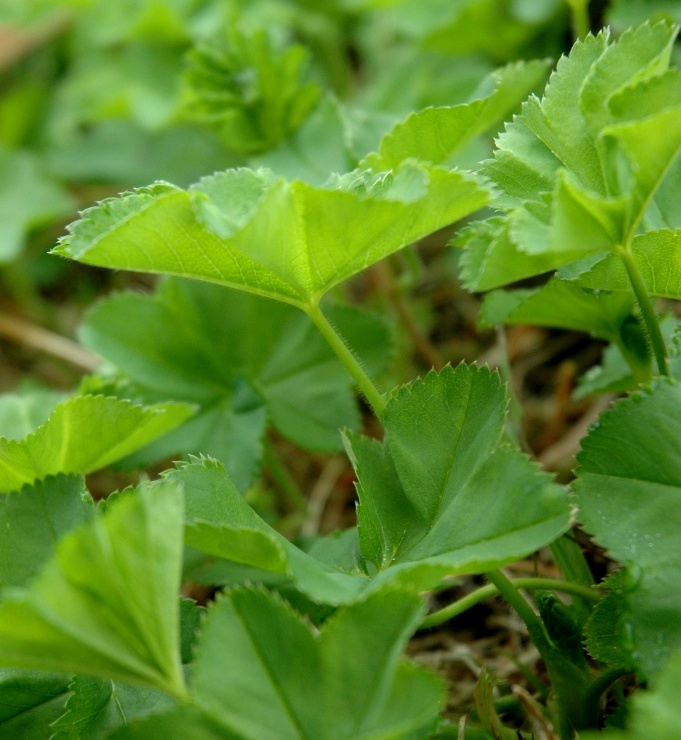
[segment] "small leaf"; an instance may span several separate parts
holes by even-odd
[[[128,401],[102,396],[75,396],[56,406],[47,421],[34,432],[21,441],[0,439],[0,490],[8,491],[17,490],[24,484],[59,473],[88,473],[107,466],[153,440],[184,421],[193,411],[188,405],[167,403],[146,407],[135,405]]]
[[[179,591],[182,551],[182,494],[178,487],[170,482],[143,486],[137,492],[124,494],[107,507],[106,513],[66,535],[60,541],[54,557],[27,589],[8,593],[0,609],[0,662],[3,666],[76,673],[144,684],[180,697],[186,694],[179,658]]]
[[[656,676],[668,655],[681,645],[681,599],[675,585],[681,563],[677,542],[681,519],[679,500],[681,492],[681,387],[676,382],[662,380],[620,402],[600,417],[599,425],[593,428],[583,442],[575,485],[580,519],[599,544],[629,570],[624,591],[626,622],[633,644],[632,659],[649,678]]]

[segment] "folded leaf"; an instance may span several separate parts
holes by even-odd
[[[681,560],[678,545],[678,533],[681,526],[681,446],[681,386],[674,381],[662,380],[620,402],[604,415],[584,440],[575,485],[580,518],[585,528],[611,557],[628,567],[622,586],[626,624],[625,631],[632,641],[626,646],[634,661],[648,677],[654,677],[662,667],[670,653],[681,646],[681,598],[676,587]]]
[[[0,664],[4,666],[90,675],[153,686],[175,696],[184,696],[186,691],[181,670],[179,644],[179,591],[182,554],[183,499],[179,486],[167,482],[142,486],[139,490],[121,496],[107,507],[106,512],[60,539],[55,555],[27,589],[8,593],[0,608]]]
[[[381,444],[359,437],[349,436],[350,453],[357,472],[360,503],[358,511],[359,532],[362,554],[379,570],[373,584],[403,578],[421,588],[431,587],[445,574],[481,572],[521,558],[559,536],[569,525],[569,508],[564,492],[514,448],[500,442],[508,398],[499,378],[487,369],[461,365],[455,369],[447,368],[399,390],[389,400],[385,414],[385,442]]]
[[[79,473],[86,474],[109,465],[148,443],[186,420],[193,410],[189,405],[169,403],[145,407],[111,397],[83,395],[74,397],[56,406],[46,422],[31,434],[20,441],[0,438],[0,490],[7,491],[17,490],[23,485],[58,473]]]
[[[287,182],[264,170],[230,170],[205,178],[187,191],[161,183],[104,202],[85,211],[56,249],[56,253],[94,265],[199,278],[304,307],[314,305],[332,287],[410,243],[465,216],[485,204],[488,196],[471,174],[407,163],[394,172],[375,175],[365,172],[349,173],[320,188],[299,181]]]

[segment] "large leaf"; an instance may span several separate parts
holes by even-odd
[[[0,588],[21,586],[38,573],[51,556],[59,538],[78,525],[90,519],[94,511],[91,499],[80,476],[62,476],[50,477],[31,486],[26,486],[17,492],[0,496],[0,528],[4,534],[0,541]]]
[[[230,170],[205,178],[187,191],[161,183],[108,201],[85,211],[56,249],[57,253],[91,264],[111,268],[166,273],[212,281],[304,307],[316,305],[323,294],[337,284],[410,243],[465,216],[485,204],[488,196],[473,177],[456,171],[407,163],[392,173],[352,172],[321,188],[298,181],[288,182],[265,170]]]
[[[628,568],[622,586],[627,633],[632,641],[626,646],[635,662],[648,677],[655,676],[671,652],[681,646],[681,598],[677,587],[681,556],[678,546],[678,535],[681,525],[681,386],[673,381],[659,381],[651,387],[617,403],[611,410],[605,413],[583,442],[583,449],[578,458],[578,477],[575,484],[580,518],[585,528],[608,553]]]
[[[390,398],[385,413],[385,440],[383,444],[361,437],[349,437],[349,446],[358,477],[360,542],[363,555],[379,572],[374,581],[406,578],[427,589],[445,574],[486,571],[522,557],[558,537],[569,525],[569,508],[564,492],[517,450],[501,441],[508,397],[498,376],[481,367],[461,365],[455,369],[448,368],[403,388]]]
[[[526,277],[543,273],[588,257],[602,257],[621,248],[630,249],[651,227],[659,229],[674,222],[667,218],[671,184],[678,183],[675,165],[681,150],[681,79],[677,69],[668,70],[670,53],[677,29],[665,22],[629,30],[614,42],[606,31],[577,42],[568,56],[561,59],[541,99],[530,97],[499,139],[494,159],[482,168],[499,189],[498,207],[504,214],[504,229],[487,230],[476,225],[458,243],[471,246],[473,253],[465,261],[464,277],[468,286],[475,290],[492,288]],[[660,283],[667,285],[664,249],[654,242],[646,242],[653,270],[661,269]],[[612,285],[591,283],[585,287],[613,289]],[[506,277],[500,268],[505,262],[509,267]]]
[[[168,403],[145,407],[123,400],[102,396],[83,395],[74,397],[56,406],[46,422],[22,440],[0,439],[0,490],[10,491],[47,476],[62,473],[88,473],[106,466],[142,447],[187,419],[194,409],[185,404]]]
[[[399,661],[400,652],[418,624],[422,609],[421,599],[406,592],[384,590],[337,611],[318,631],[313,631],[288,605],[263,590],[237,589],[210,608],[198,645],[192,690],[196,703],[228,732],[242,737],[275,738],[346,738],[354,740],[384,737],[426,737],[440,707],[441,691],[438,679]]]
[[[8,592],[0,608],[0,664],[4,666],[74,673],[145,684],[178,696],[185,696],[179,649],[179,590],[182,553],[183,497],[179,487],[170,483],[144,486],[119,498],[107,507],[106,513],[66,535],[60,541],[55,555],[26,589]]]
[[[198,281],[165,280],[153,297],[134,294],[117,295],[98,304],[90,313],[81,332],[83,341],[111,362],[133,382],[135,391],[147,402],[169,399],[199,403],[199,412],[182,427],[157,442],[141,455],[159,458],[179,452],[207,454],[222,461],[241,490],[251,483],[261,457],[261,445],[267,416],[280,433],[307,449],[329,452],[340,449],[339,427],[358,428],[359,412],[345,370],[306,316],[288,306]],[[390,352],[390,336],[382,319],[356,309],[335,307],[329,310],[329,317],[350,342],[372,375],[383,371]],[[253,330],[257,326],[268,326],[267,332]]]

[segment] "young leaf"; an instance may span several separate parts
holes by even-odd
[[[12,439],[19,440],[31,433],[48,419],[55,406],[61,401],[65,399],[65,394],[46,389],[33,389],[27,392],[19,394],[9,393],[0,396],[0,428],[5,439]]]
[[[146,407],[135,405],[128,401],[102,396],[83,395],[74,397],[56,406],[47,421],[31,434],[20,441],[0,438],[0,491],[14,491],[27,483],[60,473],[88,473],[108,465],[150,442],[187,419],[194,409],[186,405],[169,403]]]
[[[236,589],[209,608],[197,650],[192,691],[196,704],[222,727],[240,737],[277,738],[336,738],[425,737],[438,712],[441,699],[439,680],[399,661],[401,650],[418,623],[422,608],[421,599],[408,593],[384,589],[363,600],[340,609],[314,634],[303,620],[276,596],[261,590]]]
[[[77,673],[152,686],[178,697],[186,694],[179,656],[179,590],[182,553],[183,500],[180,488],[170,482],[140,487],[137,492],[123,495],[107,507],[106,513],[66,535],[60,541],[54,556],[34,581],[25,589],[8,593],[0,608],[0,664],[10,667]]]
[[[485,204],[488,196],[472,175],[407,162],[393,173],[374,175],[364,172],[350,173],[321,188],[298,181],[287,182],[264,170],[231,170],[206,177],[187,191],[161,183],[102,203],[85,211],[56,249],[56,253],[94,265],[199,278],[287,302],[303,308],[315,306],[324,293],[337,284],[410,243],[465,216]]]
[[[413,113],[405,120],[396,125],[381,141],[378,152],[370,154],[363,160],[361,166],[380,171],[399,167],[405,160],[411,158],[432,164],[446,163],[456,153],[502,118],[542,81],[546,78],[547,62],[534,61],[527,63],[515,63],[499,70],[490,75],[487,87],[492,86],[492,91],[470,102],[455,106],[433,107]]]
[[[52,555],[55,546],[60,538],[76,526],[90,519],[94,512],[94,507],[81,478],[77,476],[61,476],[47,478],[12,494],[0,495],[0,528],[4,534],[0,541],[0,589],[13,586],[22,586],[39,572]]]
[[[673,381],[660,381],[620,402],[604,415],[583,441],[575,485],[580,519],[598,543],[627,568],[626,582],[623,586],[627,629],[633,644],[629,647],[634,661],[648,677],[654,677],[660,670],[669,653],[681,645],[681,600],[676,584],[681,561],[677,542],[681,519],[679,500],[681,493],[681,386]]]
[[[462,364],[455,369],[447,368],[399,390],[389,400],[384,417],[386,434],[384,445],[358,437],[349,437],[350,453],[358,475],[360,545],[364,556],[380,571],[374,582],[406,577],[426,589],[445,572],[451,574],[484,571],[511,562],[551,541],[568,527],[569,511],[565,493],[514,448],[501,443],[507,398],[499,378],[487,369]]]
[[[70,678],[64,676],[40,672],[0,669],[0,740],[15,740],[19,738],[51,737],[50,726],[62,713],[68,695]]]
[[[665,224],[668,198],[664,187],[667,176],[676,177],[674,166],[681,148],[681,79],[676,70],[666,70],[677,29],[665,22],[629,30],[612,43],[607,32],[576,42],[569,56],[560,60],[541,100],[532,96],[498,141],[494,160],[483,167],[483,171],[501,191],[496,204],[504,214],[503,226],[491,230],[475,225],[456,243],[469,246],[474,251],[464,262],[464,277],[471,290],[487,289],[555,269],[585,258],[601,259],[620,249],[637,249],[651,255],[652,264],[667,274],[659,238],[674,239],[671,230],[657,230],[657,241],[647,241],[649,224]],[[624,289],[607,283],[582,283],[586,288]],[[512,266],[505,277],[501,268],[504,262]]]

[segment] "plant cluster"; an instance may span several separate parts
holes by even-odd
[[[0,738],[374,739],[386,738],[678,738],[681,716],[674,694],[681,677],[681,506],[681,338],[674,304],[681,296],[681,91],[675,3],[619,1],[598,10],[579,0],[433,2],[145,0],[138,2],[32,1],[2,11],[40,46],[7,73],[2,108],[15,122],[0,127],[0,253],[7,277],[15,299],[28,304],[75,269],[68,260],[111,270],[162,275],[149,290],[115,291],[88,308],[78,339],[104,362],[67,395],[35,388],[0,396]],[[451,240],[439,269],[455,267],[466,290],[482,294],[481,327],[530,324],[586,333],[605,344],[602,362],[579,380],[577,395],[621,394],[586,433],[569,483],[558,483],[522,446],[514,419],[517,403],[501,372],[473,362],[439,366],[403,383],[397,379],[395,357],[406,352],[400,326],[416,321],[407,302],[420,256],[413,245],[427,237]],[[483,671],[469,716],[445,712],[447,685],[437,674],[404,658],[405,645],[418,632],[438,627],[493,595],[501,595],[522,620],[544,664],[547,682],[515,693]],[[312,454],[346,454],[354,472],[357,524],[326,535],[296,536],[309,501],[279,460],[273,438]],[[562,577],[509,578],[505,567],[548,549]],[[93,496],[88,475],[109,468],[144,471],[130,486]],[[395,319],[361,290],[360,278],[383,268],[397,308]],[[432,597],[472,575],[489,582],[467,596],[431,611]],[[263,493],[263,467],[300,515],[285,523]],[[579,528],[607,553],[612,567],[597,578],[575,535]],[[78,204],[85,207],[47,257],[43,246]],[[561,54],[569,32],[577,39]]]

